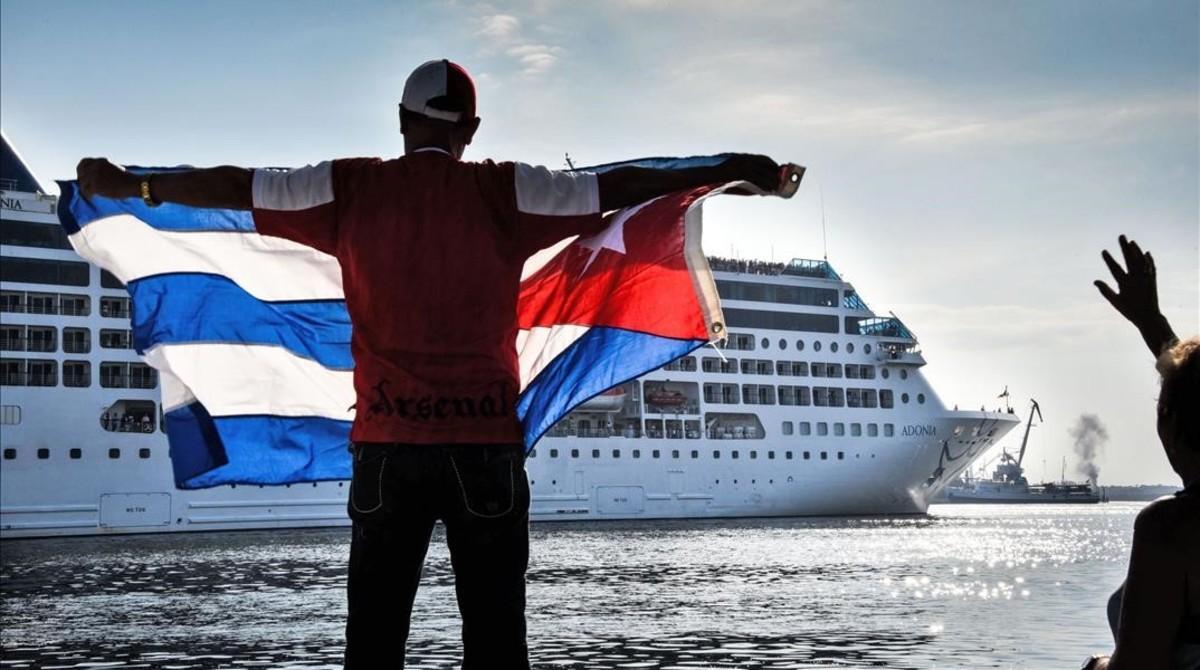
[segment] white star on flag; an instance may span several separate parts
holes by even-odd
[[[595,235],[581,240],[577,242],[579,247],[590,250],[590,255],[579,275],[582,276],[595,259],[602,249],[609,249],[622,255],[626,253],[624,238],[624,226],[627,220],[658,198],[654,198],[634,207],[624,209],[615,215],[610,225]]]

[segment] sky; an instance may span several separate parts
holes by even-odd
[[[1163,310],[1182,336],[1200,331],[1200,2],[1066,1],[759,2],[626,0],[598,3],[539,0],[518,3],[302,1],[35,2],[0,1],[0,125],[42,181],[71,177],[79,157],[100,155],[125,164],[295,166],[335,157],[398,155],[402,150],[396,112],[405,77],[421,61],[445,57],[463,64],[477,79],[482,126],[466,158],[513,160],[563,167],[565,153],[579,166],[653,155],[755,152],[809,167],[796,198],[725,198],[707,204],[704,246],[710,254],[769,260],[827,257],[878,313],[894,312],[917,334],[928,362],[924,372],[946,405],[995,406],[1005,385],[1021,410],[1036,397],[1046,417],[1030,438],[1029,477],[1056,477],[1063,456],[1074,462],[1068,430],[1082,413],[1097,414],[1111,435],[1099,458],[1101,483],[1177,483],[1154,436],[1156,376],[1141,339],[1100,297],[1090,282],[1107,274],[1098,254],[1126,232],[1156,255]]]

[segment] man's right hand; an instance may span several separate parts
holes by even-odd
[[[121,199],[139,196],[140,181],[137,176],[122,169],[104,158],[84,158],[77,164],[77,177],[82,194],[86,199],[96,195],[110,198]]]

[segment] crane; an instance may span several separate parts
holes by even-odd
[[[1029,417],[1023,438],[1018,458],[1015,464],[1019,467],[1021,466],[1026,450],[1030,429],[1032,425],[1033,416],[1035,412],[1040,423],[1045,421],[1043,420],[1039,405],[1036,400],[1031,398],[1031,405]]]

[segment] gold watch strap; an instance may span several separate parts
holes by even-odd
[[[161,203],[154,200],[151,193],[151,174],[147,174],[140,183],[140,194],[143,201],[148,207],[156,207]]]

